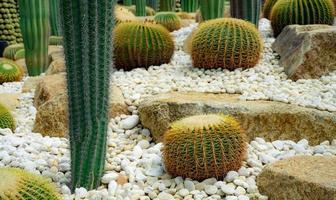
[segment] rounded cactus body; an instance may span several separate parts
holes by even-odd
[[[63,45],[63,37],[61,36],[50,36],[49,39],[49,45],[54,45],[58,46]]]
[[[241,68],[246,69],[255,66],[259,61],[263,47],[263,45],[260,34],[254,25],[246,21],[232,18],[222,18],[203,22],[193,35],[191,45],[191,53],[194,67],[203,68],[224,68],[230,70],[234,70],[237,68]]]
[[[0,168],[0,199],[23,200],[43,200],[41,199],[50,200],[61,200],[61,196],[57,193],[55,187],[49,180],[39,176],[32,174],[20,169],[14,168]]]
[[[17,51],[14,56],[14,60],[24,59],[25,57],[25,49],[21,49]]]
[[[145,68],[152,66],[160,65],[164,63],[169,63],[174,51],[174,43],[170,34],[163,26],[156,24],[148,22],[143,23],[131,22],[119,24],[114,30],[114,59],[116,68],[120,69],[129,70],[142,67]]]
[[[271,14],[271,22],[275,37],[278,36],[286,25],[298,24],[300,25],[317,24],[327,24],[332,25],[334,20],[334,6],[331,0],[278,0],[276,4],[273,7]]]
[[[22,42],[22,38],[20,30],[19,21],[19,15],[17,3],[17,0],[1,0],[0,3],[0,41],[5,41],[9,44],[14,44],[20,42]]]
[[[5,82],[12,82],[21,80],[23,76],[23,71],[21,67],[11,60],[3,58],[0,58],[0,84],[1,84]]]
[[[207,115],[200,115],[188,117],[178,121],[174,122],[164,135],[164,142],[163,153],[164,161],[167,171],[174,176],[180,176],[197,180],[202,180],[207,178],[214,177],[219,179],[224,177],[226,173],[232,170],[238,170],[241,166],[243,159],[245,159],[247,146],[246,139],[246,135],[236,120],[229,116],[214,114]]]
[[[264,18],[270,19],[270,15],[273,7],[278,0],[266,0],[264,4],[263,13]]]
[[[145,7],[146,16],[154,16],[156,12],[155,11],[154,9],[148,6]],[[135,5],[127,7],[127,9],[135,15],[136,15],[136,6]]]
[[[14,60],[15,55],[19,50],[24,49],[24,47],[23,43],[18,43],[20,44],[14,44],[6,47],[3,53],[3,57],[6,58],[13,60]]]
[[[115,6],[114,13],[115,24],[118,24],[123,22],[138,21],[137,17],[127,8],[122,6]]]
[[[13,132],[15,129],[15,122],[13,117],[9,110],[3,105],[0,102],[0,128],[3,129],[8,128],[12,130]],[[1,186],[0,188],[1,190]]]
[[[174,31],[180,29],[181,27],[181,19],[175,14],[177,13],[171,12],[160,12],[155,15],[154,20],[157,23],[162,25],[170,31]]]

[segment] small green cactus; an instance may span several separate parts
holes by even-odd
[[[300,25],[317,24],[327,24],[332,25],[334,21],[334,6],[332,0],[278,0],[276,4],[273,7],[271,14],[271,24],[274,32],[274,36],[278,36],[286,25],[298,24]]]
[[[20,49],[20,50],[16,52],[14,56],[14,60],[24,59],[25,57],[25,49]]]
[[[171,12],[158,12],[154,17],[154,21],[157,23],[162,25],[170,31],[174,31],[180,29],[181,27],[181,19],[175,14],[177,13]]]
[[[15,129],[15,121],[12,115],[8,109],[3,105],[0,102],[0,128],[3,129],[8,128],[12,130],[13,132]],[[1,178],[0,181],[1,183]],[[1,191],[1,186],[0,189]],[[1,194],[0,196],[1,198]]]
[[[1,0],[0,5],[0,41],[7,41],[8,43],[9,44],[22,43],[22,38],[20,30],[19,21],[19,14],[17,4],[17,0]]]
[[[0,84],[1,84],[5,82],[10,82],[19,81],[22,79],[23,75],[23,71],[21,67],[11,60],[3,58],[0,58]]]
[[[130,70],[143,67],[147,68],[153,65],[159,65],[170,62],[172,56],[174,51],[174,43],[170,34],[163,26],[156,24],[148,22],[143,23],[131,22],[122,23],[115,27],[114,32],[114,54],[115,67],[119,69]]]
[[[263,13],[264,18],[270,19],[270,15],[273,7],[278,0],[266,0],[264,4]]]
[[[63,45],[63,37],[61,36],[50,36],[49,39],[49,45],[54,45],[58,46]]]
[[[155,11],[153,8],[147,6],[145,7],[146,15],[144,16],[154,16],[156,12]],[[136,15],[136,6],[134,5],[132,6],[126,7],[127,9],[135,15]]]
[[[262,53],[263,45],[260,34],[254,25],[246,21],[232,18],[220,18],[218,19],[210,20],[203,23],[200,26],[193,35],[191,46],[191,53],[194,67],[203,68],[224,68],[230,70],[234,70],[237,68],[241,68],[246,69],[254,66],[258,63]]]
[[[17,44],[13,44],[9,46],[6,47],[3,53],[3,57],[6,58],[13,60],[14,60],[15,55],[19,50],[24,49],[24,45],[21,43]]]
[[[12,200],[60,200],[62,199],[60,195],[56,190],[55,185],[45,178],[32,174],[21,169],[15,168],[0,168],[0,199],[7,200],[5,199]]]
[[[207,115],[200,115],[188,117],[172,123],[170,128],[165,132],[163,144],[164,144],[163,153],[164,162],[168,172],[174,176],[181,176],[185,178],[191,178],[199,181],[212,177],[219,178],[224,178],[227,172],[233,170],[237,170],[241,167],[243,159],[245,159],[247,146],[246,135],[236,120],[233,117],[216,114],[211,114]]]

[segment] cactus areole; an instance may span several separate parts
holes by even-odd
[[[100,180],[103,172],[106,154],[106,145],[108,118],[108,108],[110,72],[112,57],[112,30],[114,22],[113,12],[114,0],[61,0],[62,29],[64,34],[64,49],[66,65],[69,106],[69,132],[71,156],[71,184],[73,192],[76,188],[83,187],[89,190],[97,188],[100,184]]]

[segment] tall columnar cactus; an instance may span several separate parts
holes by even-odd
[[[147,0],[147,5],[154,9],[156,11],[158,11],[158,1],[160,0]]]
[[[180,29],[181,27],[181,19],[177,16],[175,12],[158,12],[154,17],[154,21],[157,23],[162,25],[170,31],[174,31]]]
[[[230,9],[231,17],[242,19],[249,21],[257,26],[258,26],[260,16],[260,12],[262,8],[262,4],[261,0],[230,0]]]
[[[266,0],[264,4],[263,11],[263,17],[269,19],[270,19],[270,15],[273,7],[278,0]]]
[[[13,132],[15,128],[15,121],[12,115],[9,110],[5,106],[0,103],[0,129],[10,128]],[[1,73],[0,75],[0,82],[1,80]],[[0,179],[0,181],[2,180],[4,179]],[[1,186],[0,189],[1,191]],[[0,69],[1,71],[1,67]],[[1,194],[0,196],[1,198]]]
[[[49,0],[50,8],[50,19],[51,35],[54,36],[59,36],[63,35],[61,33],[60,14],[60,0]]]
[[[62,29],[63,33],[66,67],[69,109],[69,127],[71,158],[72,189],[83,187],[87,189],[92,189],[98,187],[100,183],[100,179],[103,172],[106,154],[106,148],[108,117],[108,111],[110,72],[112,57],[112,30],[114,22],[113,12],[114,8],[114,0],[61,0]]]
[[[208,115],[198,115],[185,118],[173,123],[169,129],[164,133],[164,144],[163,153],[164,161],[167,171],[174,176],[179,176],[200,180],[212,177],[223,178],[228,171],[237,170],[241,167],[243,159],[245,159],[247,146],[246,139],[246,135],[236,120],[229,116],[213,114]]]
[[[176,5],[176,0],[160,0],[160,11],[175,11]]]
[[[123,0],[123,5],[127,6],[131,6],[132,4],[132,0]]]
[[[136,3],[136,16],[146,16],[146,0],[137,0]]]
[[[197,8],[198,10],[199,4],[199,0],[181,0],[181,3],[182,11],[187,12],[196,12]]]
[[[331,0],[279,0],[274,6],[271,13],[271,23],[275,36],[277,36],[281,33],[282,29],[288,25],[295,24],[303,25],[312,24],[327,24],[332,25],[334,20],[334,6]]]
[[[200,8],[202,16],[202,18],[204,21],[213,19],[217,18],[221,18],[224,17],[225,5],[225,0],[201,0],[199,1],[200,5]]]
[[[204,68],[223,68],[231,70],[235,70],[237,68],[241,68],[246,69],[255,66],[259,61],[263,47],[260,34],[254,25],[246,21],[233,18],[221,18],[219,19],[210,20],[201,24],[199,28],[194,32],[192,37],[191,52],[193,63],[195,67]]]
[[[0,199],[17,200],[43,200],[62,200],[61,195],[57,192],[54,184],[47,179],[43,177],[32,174],[21,169],[15,168],[0,168]]]
[[[154,66],[160,65],[164,63],[168,63],[173,55],[174,49],[174,43],[169,33],[165,28],[160,25],[148,22],[144,23],[130,22],[128,23],[122,23],[117,26],[114,31],[114,59],[116,68],[120,69],[129,70],[142,67],[147,68],[153,65]]]
[[[25,59],[28,72],[30,76],[37,76],[44,72],[47,68],[49,64],[48,49],[49,37],[50,33],[49,12],[49,1],[45,0],[19,0],[20,18],[20,26],[24,41],[25,53]]]
[[[22,39],[19,24],[19,15],[17,5],[17,1],[15,0],[1,0],[0,5],[0,41],[5,41],[9,44],[13,44],[22,42]]]

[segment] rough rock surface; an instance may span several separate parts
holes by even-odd
[[[263,194],[268,196],[270,200],[336,200],[336,156],[297,156],[284,160],[278,161],[265,167],[262,172],[257,178],[257,184],[260,192]]]
[[[283,66],[288,77],[293,80],[303,79],[318,78],[336,69],[336,27],[325,25],[290,25],[285,28],[277,38],[272,47],[281,57],[279,62],[280,66]]]
[[[44,73],[47,75],[51,75],[63,72],[65,72],[66,68],[65,66],[65,62],[64,59],[58,59],[53,61],[52,61],[49,66],[46,72]]]
[[[295,105],[269,101],[243,101],[238,99],[239,95],[199,93],[176,93],[160,94],[149,98],[142,101],[139,107],[140,120],[144,126],[150,129],[153,136],[156,141],[161,141],[163,135],[171,122],[187,116],[204,113],[219,113],[229,114],[235,117],[246,131],[250,140],[256,137],[262,137],[268,140],[288,139],[298,141],[304,138],[308,139],[312,144],[318,144],[322,141],[336,139],[336,113],[297,106]]]
[[[15,93],[0,93],[0,104],[4,105],[8,108],[13,111],[19,104],[19,94]]]
[[[30,90],[35,90],[38,84],[39,83],[42,76],[38,76],[34,77],[30,77],[26,80],[24,82],[23,86],[21,90],[22,93],[26,93],[32,91]]]

